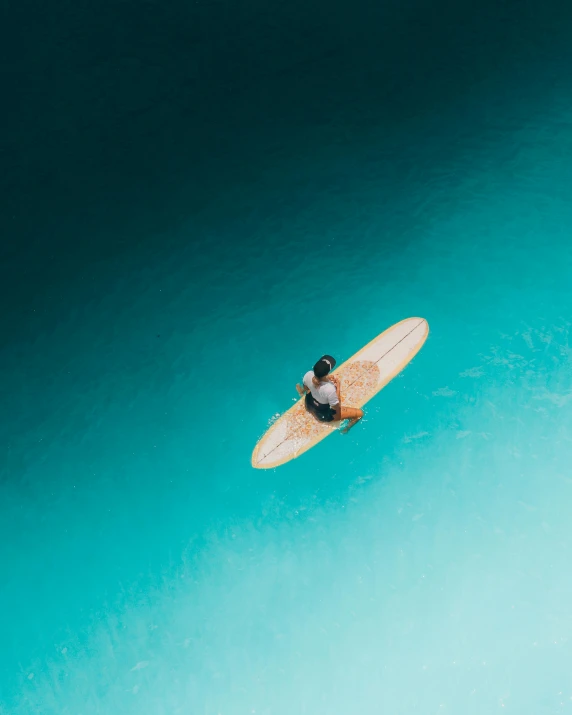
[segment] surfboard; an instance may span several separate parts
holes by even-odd
[[[428,322],[422,318],[408,318],[390,327],[375,338],[332,372],[339,378],[342,404],[353,407],[362,407],[404,369],[422,347],[429,333]],[[340,427],[340,422],[321,423],[306,410],[303,397],[272,424],[255,446],[251,462],[253,467],[261,469],[274,468],[296,458],[317,444]]]

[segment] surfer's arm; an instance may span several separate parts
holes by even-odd
[[[336,390],[337,396],[339,403],[341,403],[340,384],[340,381],[336,376],[332,375],[330,377],[329,375],[330,382],[335,386]]]
[[[308,391],[308,389],[304,384],[300,385],[301,384],[296,384],[296,389],[298,392],[300,396],[304,396]]]

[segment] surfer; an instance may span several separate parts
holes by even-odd
[[[302,385],[297,384],[296,389],[301,396],[305,396],[305,407],[319,421],[327,422],[349,420],[347,426],[341,431],[345,434],[363,417],[364,413],[362,409],[343,406],[340,391],[340,383],[337,377],[328,373],[335,367],[336,361],[332,356],[324,355],[314,366],[313,370],[308,371],[304,376]]]

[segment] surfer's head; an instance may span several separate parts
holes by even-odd
[[[324,355],[313,367],[313,371],[316,378],[321,379],[328,375],[330,371],[334,368],[336,364],[336,360],[332,356],[328,355]]]

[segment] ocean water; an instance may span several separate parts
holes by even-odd
[[[572,5],[529,2],[354,5],[138,5],[8,6],[3,68],[6,105],[1,132],[2,338],[0,356],[0,712],[4,715],[228,715],[498,713],[541,715],[572,711],[571,521],[572,479]],[[413,362],[367,406],[366,418],[345,437],[337,434],[278,470],[252,470],[249,455],[273,417],[291,405],[300,377],[324,351],[344,360],[389,325],[417,314],[429,320],[430,338]]]

